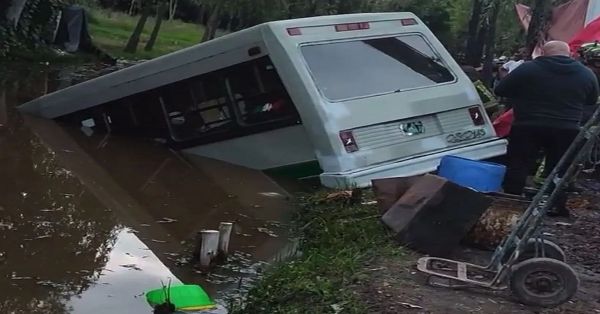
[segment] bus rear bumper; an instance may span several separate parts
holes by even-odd
[[[325,172],[320,175],[322,185],[332,188],[361,188],[371,186],[371,180],[392,177],[404,177],[424,174],[432,172],[436,170],[442,157],[452,155],[475,160],[482,160],[499,156],[506,154],[507,146],[507,141],[503,139],[495,139],[495,140],[437,152],[432,154],[398,160],[365,168],[358,169],[346,172],[335,173]]]

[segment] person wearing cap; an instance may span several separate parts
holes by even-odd
[[[510,132],[507,158],[508,166],[504,184],[504,192],[512,194],[523,194],[530,168],[538,157],[538,151],[544,151],[546,168],[553,170],[577,135],[581,126],[584,107],[596,105],[599,95],[598,80],[592,71],[579,62],[571,58],[569,44],[559,41],[550,41],[543,46],[543,55],[530,62],[525,63],[514,70],[500,82],[495,91],[497,95],[510,98],[514,104],[514,122]],[[555,215],[569,215],[566,206],[566,197],[561,197]]]

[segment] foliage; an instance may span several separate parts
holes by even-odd
[[[483,2],[484,9],[477,20],[483,31],[479,43],[475,48],[483,52],[485,32],[489,24],[493,6],[497,6],[499,10],[492,50],[497,55],[509,55],[515,48],[524,44],[525,36],[516,17],[514,6],[517,2],[533,5],[535,0],[348,0],[177,0],[177,10],[172,14],[176,19],[195,24],[203,24],[208,32],[199,31],[198,37],[193,39],[194,43],[213,38],[217,28],[226,31],[235,31],[268,21],[281,19],[298,18],[319,15],[356,13],[363,12],[412,11],[425,21],[432,30],[451,52],[458,53],[465,51],[469,37],[468,26],[472,16],[473,1]],[[0,21],[0,35],[4,40],[0,44],[0,56],[23,47],[33,48],[44,43],[44,26],[50,25],[49,20],[61,5],[75,3],[96,10],[100,8],[119,14],[140,13],[141,6],[137,5],[138,0],[27,0],[27,7],[17,27],[13,28]],[[106,34],[112,27],[93,22],[97,30],[107,35],[100,39],[107,42],[107,37],[121,40],[122,29],[116,29],[118,34],[112,35]],[[11,2],[16,0],[0,2],[0,18],[4,18],[4,13]],[[171,2],[168,0],[145,0],[141,2],[145,6]],[[554,0],[552,4],[559,4],[568,0]],[[135,26],[125,30],[132,33]],[[123,49],[126,38],[120,45]],[[158,40],[160,48],[161,35]],[[173,47],[180,46],[173,43]],[[113,42],[109,46],[117,44]]]
[[[12,1],[5,2],[0,9],[0,36],[3,40],[0,43],[0,58],[8,55],[11,51],[24,49],[31,50],[45,44],[49,36],[48,31],[48,25],[52,25],[60,9],[64,4],[63,0],[26,0],[24,8],[17,21],[16,27],[7,21],[6,12],[11,6]]]
[[[149,59],[191,46],[198,43],[203,34],[203,28],[195,24],[185,23],[176,20],[172,21],[163,21],[160,35],[157,39],[156,45],[152,51],[139,50],[136,54],[132,54],[123,52],[123,48],[129,37],[137,22],[137,17],[132,17],[124,13],[98,9],[90,10],[90,23],[89,28],[95,44],[100,48],[116,58],[135,59]],[[150,37],[155,20],[155,17],[150,17],[142,33],[140,43],[141,45],[145,45]]]
[[[303,254],[294,260],[274,266],[260,282],[250,292],[243,309],[235,309],[240,313],[335,313],[335,307],[341,307],[343,313],[366,313],[366,308],[353,293],[351,287],[366,275],[361,273],[365,263],[376,257],[398,255],[403,254],[391,241],[384,227],[380,222],[375,206],[357,205],[349,205],[342,203],[323,203],[324,195],[318,194],[301,198],[300,209],[294,221],[295,229],[301,236],[300,250]]]

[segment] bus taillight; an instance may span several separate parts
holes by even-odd
[[[469,113],[474,124],[474,125],[479,126],[480,126],[485,124],[485,120],[483,115],[479,107],[472,107],[470,108],[469,109]]]
[[[406,19],[401,19],[401,22],[403,26],[410,26],[417,25],[418,23],[416,19],[412,18],[408,18]]]
[[[352,131],[341,131],[339,136],[345,148],[348,153],[352,153],[357,151],[360,149],[359,148],[354,138]]]
[[[370,24],[367,22],[363,22],[359,23],[355,23],[339,24],[335,25],[335,28],[337,32],[351,31],[361,30],[365,30],[370,29]]]
[[[298,36],[302,35],[302,32],[300,28],[288,28],[287,31],[290,36]]]

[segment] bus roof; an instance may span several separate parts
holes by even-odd
[[[348,23],[358,23],[389,20],[417,18],[413,13],[366,13],[358,14],[323,16],[270,22],[262,24],[175,52],[60,90],[46,95],[21,105],[19,109],[27,113],[52,119],[109,102],[157,88],[209,72],[199,68],[212,58],[226,53],[233,50],[240,49],[259,44],[263,41],[262,35],[264,31],[272,31],[280,38],[291,29]],[[233,60],[233,65],[247,60]],[[214,68],[215,71],[225,66]]]

